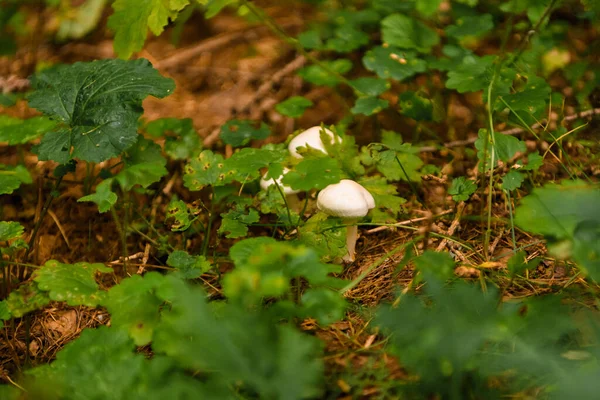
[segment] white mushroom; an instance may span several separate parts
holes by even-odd
[[[288,186],[283,184],[282,181],[284,177],[290,170],[284,167],[283,172],[278,178],[274,180],[273,178],[267,180],[265,177],[261,178],[260,183],[261,188],[265,191],[276,182],[286,198],[287,206],[292,210],[299,210],[301,202],[296,194],[300,192],[300,190],[295,190]]]
[[[309,147],[327,154],[325,147],[321,139],[321,132],[325,132],[331,139],[333,143],[339,142],[342,140],[331,131],[325,128],[321,128],[320,126],[315,126],[310,128],[299,134],[291,140],[288,146],[289,151],[294,158],[303,158],[297,151],[297,147]]]
[[[375,202],[373,196],[362,186],[354,181],[345,179],[336,184],[329,185],[320,192],[317,199],[317,207],[322,211],[329,215],[342,218],[347,224],[347,239],[346,237],[347,253],[343,259],[347,262],[352,262],[355,258],[355,248],[358,232],[356,223],[359,218],[366,216],[369,210],[375,207]]]

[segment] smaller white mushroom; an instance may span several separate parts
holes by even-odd
[[[279,187],[285,196],[288,207],[292,210],[297,210],[300,208],[301,202],[296,194],[300,192],[300,190],[295,190],[288,186],[283,184],[282,181],[284,177],[290,170],[284,167],[283,172],[278,178],[274,180],[273,178],[269,179],[261,178],[260,183],[261,188],[266,191],[271,186],[276,182]]]
[[[297,147],[309,147],[327,154],[325,147],[321,139],[321,132],[324,131],[331,139],[333,143],[338,143],[342,140],[330,130],[319,126],[315,126],[308,129],[299,134],[290,141],[288,148],[291,155],[295,158],[303,158],[297,151]]]
[[[329,185],[320,192],[317,198],[317,207],[322,211],[329,215],[339,217],[347,223],[347,239],[346,237],[347,253],[343,259],[347,262],[351,262],[355,260],[355,248],[358,232],[356,223],[359,218],[366,216],[369,210],[375,207],[375,202],[373,196],[362,186],[354,181],[345,179],[336,184]]]

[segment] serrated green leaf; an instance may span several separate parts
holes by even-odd
[[[450,187],[448,190],[448,194],[450,194],[454,201],[464,201],[468,200],[471,195],[475,192],[477,188],[476,184],[472,181],[463,176],[453,179]]]
[[[489,86],[490,78],[489,73],[496,59],[497,56],[489,55],[482,57],[466,57],[463,62],[448,72],[448,78],[446,82],[446,87],[452,89],[456,89],[459,93],[472,92],[483,90]]]
[[[388,211],[382,220],[373,218],[373,222],[391,222],[396,220],[396,215],[402,211],[402,206],[407,200],[398,195],[396,186],[388,183],[386,178],[378,176],[374,177],[364,177],[358,181],[361,185],[371,193],[375,200],[376,208],[386,210]]]
[[[196,209],[191,210],[185,202],[174,197],[170,202],[166,210],[166,219],[165,223],[169,225],[170,230],[176,232],[186,231],[191,225],[193,221],[193,217],[190,212],[198,212],[198,210]]]
[[[185,167],[184,183],[187,188],[191,190],[200,190],[204,187],[210,185],[224,184],[225,177],[224,173],[226,172],[224,163],[224,159],[220,154],[216,154],[209,150],[205,150],[200,153],[198,157],[193,158]]]
[[[4,242],[15,239],[19,238],[23,235],[24,231],[24,227],[18,222],[14,222],[0,221],[0,242]]]
[[[328,218],[328,215],[322,212],[317,212],[305,222],[305,224],[299,227],[299,242],[318,252],[323,261],[333,261],[339,259],[347,253],[346,244],[346,230],[340,220],[335,218]]]
[[[142,49],[149,29],[156,35],[160,35],[168,23],[169,19],[174,19],[179,11],[183,9],[190,2],[186,0],[171,1],[159,0],[149,0],[141,3],[136,0],[118,0],[113,3],[113,13],[108,21],[108,27],[115,32],[114,47],[115,51],[120,58],[129,59],[133,53]]]
[[[429,121],[433,120],[433,105],[431,100],[413,91],[406,91],[401,93],[399,97],[401,111],[403,115],[414,119],[418,121]]]
[[[64,301],[69,305],[85,305],[91,307],[97,306],[106,292],[98,291],[98,285],[94,278],[96,271],[104,273],[109,273],[114,271],[100,263],[92,264],[82,262],[74,264],[64,264],[54,260],[50,260],[34,272],[34,277],[33,279],[41,290],[47,291],[50,298],[55,301]]]
[[[229,159],[225,160],[225,166],[229,181],[245,182],[254,180],[262,176],[260,170],[273,164],[283,163],[287,156],[287,152],[283,150],[275,150],[264,147],[262,148],[243,148],[232,155]]]
[[[523,90],[519,92],[502,96],[503,99],[513,112],[520,111],[524,111],[533,114],[546,108],[546,103],[550,97],[551,89],[547,82],[543,78],[537,77],[533,77],[528,80],[527,84]],[[504,108],[505,106],[504,102],[498,102],[498,108]]]
[[[530,153],[527,157],[527,164],[523,165],[521,168],[525,170],[533,171],[537,171],[543,164],[543,157],[537,152],[533,153]]]
[[[154,331],[160,320],[160,307],[164,302],[155,294],[165,283],[164,277],[155,272],[149,272],[143,276],[135,275],[123,280],[120,284],[113,286],[102,301],[102,305],[111,313],[111,326],[118,329],[123,329],[128,332],[138,346],[144,345],[150,342]]]
[[[312,101],[301,96],[293,96],[280,103],[275,106],[276,111],[283,115],[293,118],[298,118],[302,116],[307,108],[311,107],[314,103]]]
[[[0,195],[5,194],[10,194],[20,187],[24,183],[28,184],[33,182],[30,174],[28,170],[22,165],[18,165],[15,167],[10,167],[0,164]]]
[[[161,118],[150,122],[145,126],[146,132],[156,138],[163,137],[165,138],[164,150],[167,155],[175,160],[186,160],[197,154],[202,148],[202,144],[199,136],[193,125],[192,119]]]
[[[357,114],[362,114],[368,116],[379,113],[389,106],[389,101],[379,98],[375,96],[369,96],[367,97],[361,97],[357,99],[355,105],[352,107],[351,112],[356,115]]]
[[[454,25],[448,26],[445,30],[448,36],[456,38],[462,38],[468,36],[481,36],[494,28],[493,17],[489,14],[478,14],[480,15],[467,16],[463,16],[457,19]]]
[[[386,80],[373,77],[360,77],[362,78],[355,79],[351,81],[351,84],[354,89],[358,91],[362,94],[370,96],[377,96],[386,91],[391,87],[390,83]]]
[[[259,221],[260,217],[256,210],[251,209],[246,212],[243,207],[236,206],[234,209],[226,213],[221,214],[222,220],[221,225],[218,230],[218,233],[228,238],[237,238],[246,236],[248,232],[248,226]]]
[[[523,174],[513,169],[512,169],[502,178],[502,189],[511,191],[520,188],[521,185],[525,178]]]
[[[386,79],[390,78],[401,81],[411,77],[426,70],[426,62],[418,57],[416,53],[411,51],[404,51],[392,46],[388,47],[377,46],[371,49],[367,52],[363,58],[363,64],[367,69],[376,73],[381,78]]]
[[[145,188],[158,181],[168,173],[166,166],[166,159],[162,156],[160,146],[153,142],[140,136],[135,144],[127,150],[122,158],[125,166],[114,178],[120,185],[123,191],[128,191],[135,186],[139,185]]]
[[[389,181],[406,181],[408,177],[412,181],[419,181],[421,175],[418,171],[423,165],[423,161],[417,156],[413,154],[401,153],[396,153],[396,151],[390,150],[380,153],[381,158],[377,162],[377,168]]]
[[[44,70],[33,77],[32,84],[34,91],[29,98],[29,105],[60,122],[58,128],[44,136],[37,150],[40,160],[51,160],[64,164],[73,158],[94,162],[100,162],[119,155],[137,141],[137,121],[142,111],[141,104],[143,99],[150,95],[161,98],[170,94],[174,88],[173,80],[162,77],[146,59],[128,61],[111,59],[68,65],[61,65]]]
[[[212,267],[211,265],[204,256],[195,255],[191,255],[184,251],[176,250],[170,254],[167,260],[167,265],[177,269],[176,274],[184,279],[194,279],[199,277],[203,273],[209,271]]]
[[[237,147],[248,144],[252,140],[259,140],[266,139],[270,134],[270,129],[263,121],[258,124],[254,121],[246,120],[230,120],[221,127],[220,136],[224,143]]]
[[[524,142],[515,137],[494,132],[493,138],[494,142],[494,157],[495,163],[494,168],[496,166],[499,160],[508,161],[514,157],[519,152],[526,152],[526,146]],[[475,146],[478,151],[477,156],[480,161],[480,170],[486,170],[490,168],[492,146],[489,144],[490,136],[485,129],[480,129]]]
[[[431,29],[421,22],[413,18],[400,14],[392,14],[382,20],[381,25],[381,29],[383,41],[389,45],[404,49],[413,49],[423,53],[429,53],[433,47],[439,43],[440,37]]]
[[[312,65],[298,70],[297,74],[306,81],[315,85],[334,86],[338,84],[339,80],[337,76],[329,72],[330,70],[342,75],[348,72],[352,69],[352,61],[345,59],[340,59],[333,61],[324,61],[320,62],[328,69],[325,69],[317,65]]]
[[[94,202],[98,207],[100,214],[110,210],[114,205],[118,199],[117,194],[113,192],[111,188],[113,183],[112,179],[106,179],[97,185],[95,193],[81,197],[77,202]]]
[[[40,116],[23,120],[5,115],[0,115],[0,142],[6,142],[11,145],[25,144],[41,136],[47,132],[52,130],[56,126],[56,122],[49,119],[50,118]]]
[[[325,157],[310,159],[304,159],[296,166],[295,170],[290,172],[284,176],[282,182],[296,190],[307,191],[314,189],[320,190],[331,184],[338,183],[342,176],[342,172],[336,160]]]

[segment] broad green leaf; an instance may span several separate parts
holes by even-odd
[[[298,118],[302,116],[307,108],[311,107],[314,103],[312,101],[301,96],[293,96],[276,105],[275,107],[276,111],[283,115],[293,118]]]
[[[174,160],[186,160],[197,154],[202,148],[202,144],[199,136],[193,125],[193,121],[189,119],[162,118],[148,123],[145,128],[146,132],[156,138],[164,137],[165,141],[164,148],[165,153]]]
[[[288,154],[287,151],[270,149],[266,146],[261,148],[243,148],[232,155],[229,159],[225,160],[225,167],[227,171],[228,182],[235,181],[243,183],[254,180],[262,176],[260,170],[273,164],[279,164],[285,160]]]
[[[433,104],[431,100],[418,93],[411,91],[405,91],[399,95],[399,101],[402,114],[418,121],[429,121],[433,120]]]
[[[24,183],[32,183],[32,180],[28,170],[22,165],[18,165],[15,167],[10,167],[0,164],[0,195],[5,194],[11,194],[17,189]]]
[[[412,181],[419,181],[421,176],[419,170],[424,164],[422,160],[416,155],[408,153],[398,153],[392,149],[379,153],[380,158],[377,162],[377,168],[389,181],[407,181],[408,178]]]
[[[510,160],[519,152],[526,152],[526,146],[524,142],[515,137],[494,132],[493,138],[494,142],[494,157],[495,163],[492,167],[496,166],[499,160],[505,161],[505,162]],[[486,129],[480,129],[475,146],[478,151],[477,156],[480,161],[480,170],[486,170],[490,168],[491,156],[492,147],[490,143],[490,136]]]
[[[150,342],[154,331],[160,320],[160,308],[164,300],[156,296],[156,292],[165,284],[164,277],[156,272],[150,272],[142,276],[134,275],[124,280],[110,289],[101,304],[111,313],[111,326],[128,332],[138,346],[144,345]]]
[[[446,82],[446,88],[455,89],[460,93],[480,91],[487,88],[491,79],[490,72],[497,57],[492,55],[481,57],[474,57],[476,56],[467,57],[457,66],[448,72],[448,78]]]
[[[471,195],[475,192],[477,188],[476,184],[472,181],[463,176],[453,179],[450,187],[448,190],[448,194],[452,196],[453,200],[458,202],[461,201],[465,201],[469,199]]]
[[[5,304],[13,318],[19,318],[28,313],[35,310],[41,309],[50,303],[51,299],[49,298],[48,293],[40,290],[36,284],[24,284],[15,289],[13,289],[5,301]]]
[[[148,28],[156,35],[160,35],[169,21],[169,19],[175,19],[177,13],[185,7],[189,2],[188,0],[164,1],[166,0],[149,0],[141,2],[134,0],[116,0],[112,6],[114,11],[108,21],[108,27],[115,32],[114,45],[115,51],[120,58],[129,59],[134,52],[141,50],[146,39]]]
[[[392,14],[382,20],[381,25],[381,29],[383,42],[389,45],[404,49],[413,49],[423,53],[427,53],[431,52],[432,47],[438,44],[440,39],[437,33],[418,20],[401,14]]]
[[[167,174],[166,163],[166,159],[162,156],[160,146],[153,142],[140,136],[135,144],[127,150],[122,158],[125,166],[114,178],[120,185],[123,191],[128,191],[135,186],[139,185],[145,188],[158,181]]]
[[[113,272],[113,270],[99,263],[93,264],[82,262],[74,264],[64,264],[54,260],[49,260],[43,266],[35,271],[33,279],[41,290],[47,291],[50,298],[55,301],[64,301],[69,305],[85,305],[91,307],[95,307],[103,299],[105,292],[97,290],[99,289],[94,277],[96,272],[107,273]]]
[[[428,17],[436,13],[442,0],[417,0],[415,6],[416,10],[422,15]]]
[[[56,35],[59,40],[74,39],[78,39],[82,38],[93,30],[98,24],[103,14],[104,8],[106,4],[107,0],[88,0],[72,10],[67,14],[66,18],[62,19]]]
[[[325,48],[339,53],[348,53],[358,49],[363,46],[367,45],[369,42],[369,35],[358,27],[348,24],[344,24],[334,29],[334,36],[326,41]]]
[[[77,202],[94,202],[98,207],[100,214],[110,210],[116,203],[118,199],[118,195],[111,190],[113,181],[112,179],[106,179],[97,185],[95,193],[81,197]]]
[[[397,216],[402,210],[402,206],[407,200],[398,195],[396,186],[392,184],[388,184],[386,178],[378,176],[376,177],[366,177],[359,180],[358,182],[373,195],[377,209],[386,210],[387,212],[379,215],[379,218],[372,217],[373,222],[391,223],[397,220]]]
[[[210,185],[220,185],[225,184],[225,171],[224,159],[222,155],[216,154],[209,150],[203,150],[198,156],[193,158],[185,167],[184,183],[187,188],[191,190],[200,190],[204,187]]]
[[[467,16],[463,16],[457,19],[454,25],[448,26],[445,30],[448,36],[456,38],[463,38],[469,36],[480,36],[488,32],[494,28],[493,17],[489,14],[478,14],[480,15]]]
[[[24,229],[22,225],[18,222],[14,222],[0,221],[0,242],[7,242],[7,241],[19,238],[23,235]]]
[[[198,278],[201,274],[210,270],[212,266],[206,259],[204,256],[195,255],[191,255],[184,251],[176,250],[170,254],[167,260],[167,265],[176,269],[176,274],[184,279],[193,279]]]
[[[323,46],[323,42],[321,36],[317,30],[308,30],[299,34],[297,38],[299,43],[306,49],[312,50],[315,49],[321,49]]]
[[[354,114],[362,114],[368,116],[378,113],[389,106],[389,101],[379,98],[375,96],[370,96],[366,97],[361,97],[357,99],[355,104],[350,111]]]
[[[6,142],[11,145],[25,144],[41,136],[47,132],[52,130],[56,126],[56,122],[49,119],[50,118],[39,116],[23,120],[5,115],[0,115],[0,142]]]
[[[362,60],[364,65],[367,69],[376,73],[380,78],[387,79],[391,78],[398,81],[402,81],[426,70],[426,62],[418,57],[416,53],[411,51],[404,51],[392,46],[388,47],[377,46],[371,49],[366,53]]]
[[[531,194],[523,198],[515,211],[515,224],[521,228],[529,232],[542,235],[557,240],[572,239],[576,228],[582,221],[600,222],[600,191],[597,187],[588,185],[581,181],[565,181],[560,184],[549,184],[541,188],[534,189]]]
[[[537,152],[532,153],[528,154],[527,159],[527,164],[521,166],[522,169],[532,171],[537,171],[543,164],[543,157]]]
[[[237,147],[243,146],[247,144],[253,139],[258,140],[266,139],[270,134],[270,130],[264,122],[256,123],[255,121],[245,120],[230,120],[221,127],[220,136],[224,143]]]
[[[520,111],[524,111],[528,113],[534,114],[539,111],[546,109],[546,103],[550,97],[551,89],[547,82],[542,78],[537,77],[533,77],[528,80],[527,84],[522,91],[513,94],[509,94],[502,96],[503,99],[513,112]],[[504,102],[497,102],[497,108],[504,108],[505,106]]]
[[[521,185],[525,178],[523,174],[513,169],[512,169],[502,178],[502,189],[511,191],[520,188]]]
[[[297,74],[306,81],[315,85],[334,86],[339,83],[339,79],[336,74],[342,75],[348,72],[352,69],[352,61],[345,59],[340,59],[333,61],[324,61],[320,62],[325,66],[325,69],[317,65],[312,65],[298,70]],[[331,73],[332,70],[335,74]]]
[[[372,77],[363,77],[350,81],[353,88],[362,94],[370,96],[377,96],[388,90],[391,86],[389,82],[383,79]]]
[[[230,248],[229,255],[234,264],[239,265],[243,264],[248,263],[250,258],[256,254],[256,249],[265,245],[273,245],[278,242],[270,237],[255,237],[239,241]]]
[[[596,221],[582,221],[576,226],[573,237],[572,257],[578,265],[589,276],[597,282],[600,282],[600,222]]]
[[[145,59],[129,61],[113,59],[52,67],[36,74],[32,80],[34,91],[29,98],[29,105],[59,122],[58,128],[44,136],[37,150],[39,158],[43,160],[51,160],[64,164],[73,158],[94,162],[100,162],[119,155],[137,141],[137,121],[142,112],[141,104],[143,99],[150,95],[161,98],[170,94],[174,88],[173,80],[162,77]]]
[[[315,318],[321,326],[327,326],[343,319],[347,305],[343,296],[338,292],[330,289],[322,288],[310,288],[302,295],[301,302],[303,309],[303,313],[305,317]]]
[[[319,158],[305,158],[296,166],[295,170],[290,172],[284,176],[282,182],[296,190],[307,191],[314,189],[322,189],[331,184],[337,183],[341,180],[342,172],[336,160],[326,157]]]
[[[317,212],[305,222],[305,224],[299,227],[299,242],[318,252],[322,260],[327,261],[332,261],[339,259],[347,253],[346,244],[346,229],[341,221],[335,218],[329,218],[328,215],[322,212]]]
[[[414,260],[415,269],[425,276],[425,280],[436,279],[442,281],[452,278],[454,275],[454,267],[455,263],[451,256],[447,253],[444,253],[428,250]]]

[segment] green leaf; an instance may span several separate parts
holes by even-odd
[[[418,121],[429,121],[433,120],[433,104],[431,100],[413,91],[406,91],[401,93],[399,97],[400,106],[402,114]]]
[[[367,69],[376,73],[381,78],[386,79],[391,78],[398,81],[402,81],[426,70],[426,62],[418,57],[416,53],[411,51],[404,51],[392,46],[388,47],[377,46],[368,51],[363,58],[363,64]]]
[[[436,13],[442,0],[417,0],[415,6],[416,10],[422,15],[428,17]]]
[[[517,93],[504,95],[503,99],[513,112],[520,111],[524,111],[533,114],[546,108],[546,102],[550,97],[551,89],[547,82],[543,78],[537,77],[531,77],[528,81],[523,90]],[[500,109],[505,107],[504,101],[497,104]]]
[[[220,136],[224,143],[231,145],[234,147],[239,147],[247,144],[254,139],[259,140],[266,139],[270,134],[270,130],[264,122],[258,124],[254,121],[246,120],[230,120],[221,127]]]
[[[158,326],[160,319],[160,307],[164,302],[155,294],[165,283],[164,277],[156,272],[149,272],[143,276],[135,275],[125,279],[117,285],[113,286],[108,292],[101,304],[111,313],[111,326],[118,329],[123,329],[128,332],[138,346],[148,344],[152,339],[154,329]]]
[[[573,237],[572,257],[581,269],[596,282],[600,282],[600,222],[596,221],[582,221],[576,226]]]
[[[175,19],[177,13],[185,7],[190,1],[184,0],[171,1],[157,0],[149,0],[141,3],[136,0],[116,0],[112,6],[114,11],[108,21],[108,27],[115,32],[114,45],[115,51],[120,58],[129,59],[134,52],[141,50],[146,39],[147,31],[149,29],[157,36],[161,34],[168,23],[169,19]]]
[[[191,255],[184,251],[176,250],[170,254],[167,260],[167,265],[177,269],[177,275],[185,279],[195,279],[212,268],[211,264],[206,260],[205,256]]]
[[[338,74],[342,75],[348,72],[352,69],[352,61],[345,59],[340,59],[333,61],[321,61],[321,64],[325,65],[326,69],[323,68],[317,65],[312,65],[298,70],[297,74],[306,81],[315,85],[334,86],[338,84],[339,80],[337,76],[328,71],[332,71]]]
[[[220,154],[216,154],[209,150],[205,150],[200,153],[198,157],[193,158],[185,167],[184,183],[187,188],[191,190],[200,190],[204,187],[210,185],[225,184],[225,171],[224,158]]]
[[[534,189],[532,193],[521,200],[520,204],[515,211],[515,224],[521,228],[531,233],[543,235],[555,240],[572,239],[577,226],[584,221],[600,222],[600,190],[596,187],[588,185],[581,181],[565,181],[560,184],[549,184],[541,188]]]
[[[507,263],[507,268],[511,277],[512,278],[523,273],[523,272],[527,270],[534,270],[541,261],[541,258],[536,258],[528,262],[527,259],[527,255],[525,251],[522,250],[517,252],[511,256]]]
[[[312,101],[301,96],[293,96],[280,103],[275,106],[276,111],[283,115],[293,118],[298,118],[302,116],[307,108],[311,107],[314,103]]]
[[[317,30],[308,30],[299,34],[297,38],[299,43],[306,49],[312,50],[315,49],[321,49],[323,46],[323,42],[319,33]]]
[[[15,167],[10,167],[0,164],[0,195],[5,194],[11,194],[17,189],[24,183],[28,184],[32,183],[32,179],[30,174],[28,170],[22,165],[18,165]]]
[[[198,209],[189,207],[185,202],[174,197],[167,206],[165,222],[171,231],[178,232],[185,231],[190,228],[193,221],[193,213],[199,212]]]
[[[299,242],[318,252],[322,260],[327,261],[332,261],[339,259],[347,253],[346,244],[346,229],[340,220],[335,218],[328,218],[328,215],[322,212],[317,212],[305,222],[305,224],[299,227]]]
[[[402,206],[407,200],[399,196],[397,192],[398,190],[396,186],[392,184],[388,184],[386,178],[378,176],[375,177],[366,177],[359,180],[358,182],[373,195],[377,209],[387,210],[387,212],[379,215],[379,218],[372,217],[372,222],[390,223],[397,220],[397,215],[402,212]]]
[[[166,159],[162,156],[160,146],[153,142],[140,136],[135,144],[127,150],[122,158],[125,166],[114,178],[120,185],[123,191],[128,191],[135,186],[139,185],[145,188],[158,181],[168,173],[166,166]]]
[[[59,127],[44,136],[37,150],[40,160],[51,160],[64,164],[74,157],[91,162],[100,162],[119,155],[137,141],[137,121],[142,112],[141,101],[149,95],[161,98],[171,93],[174,88],[173,80],[162,77],[145,59],[130,61],[110,59],[69,65],[61,65],[44,70],[33,77],[32,84],[34,91],[29,98],[29,105],[60,122]]]
[[[323,288],[309,288],[303,295],[301,299],[301,304],[303,308],[303,313],[306,318],[315,318],[321,326],[327,326],[343,319],[347,305],[345,299],[336,291]]]
[[[13,289],[5,301],[5,304],[13,318],[19,318],[31,311],[41,309],[51,302],[51,300],[46,292],[40,290],[37,285],[31,284],[25,284],[20,286],[14,291]]]
[[[368,116],[378,113],[389,106],[389,101],[379,98],[375,96],[370,96],[366,97],[361,97],[357,99],[355,104],[350,111],[354,114],[362,114]]]
[[[467,57],[455,68],[448,72],[448,78],[446,82],[446,87],[450,89],[455,89],[460,93],[480,91],[487,88],[491,79],[490,72],[497,57],[489,54],[488,56],[480,57],[473,56]]]
[[[363,77],[350,81],[353,88],[362,94],[370,96],[377,96],[390,89],[391,86],[389,82],[386,80],[373,77]]]
[[[226,213],[221,214],[222,220],[221,225],[218,230],[218,233],[222,235],[226,233],[225,237],[230,238],[237,238],[246,236],[248,232],[248,225],[258,222],[260,218],[258,212],[252,208],[246,213],[243,207],[237,205],[234,209]]]
[[[4,242],[15,239],[19,238],[24,234],[24,229],[22,225],[18,222],[14,222],[0,221],[0,242]]]
[[[413,49],[423,53],[427,53],[431,52],[432,47],[437,45],[441,39],[436,32],[431,29],[424,24],[417,20],[401,14],[392,14],[382,20],[381,27],[383,42],[389,45],[404,49]]]
[[[102,16],[106,2],[106,0],[87,0],[87,1],[75,8],[70,10],[65,19],[62,19],[56,36],[59,40],[74,39],[78,39],[82,38],[93,30],[98,24]]]
[[[502,189],[511,191],[520,188],[523,181],[524,181],[525,177],[523,174],[513,169],[512,169],[502,178]]]
[[[46,117],[39,116],[23,120],[5,115],[0,115],[0,142],[6,142],[11,145],[25,144],[39,137],[55,128],[56,122],[53,121]]]
[[[493,17],[489,14],[480,14],[471,16],[469,15],[463,16],[457,19],[455,24],[448,26],[445,30],[448,36],[456,38],[463,38],[469,36],[480,36],[488,32],[494,28]]]
[[[515,137],[495,132],[493,136],[495,153],[494,154],[495,165],[491,167],[497,166],[498,160],[507,161],[511,160],[518,152],[526,152],[526,146],[524,142]],[[480,129],[475,146],[478,151],[477,156],[480,161],[480,170],[487,170],[490,168],[491,156],[491,151],[492,147],[489,142],[490,138],[486,129]]]
[[[358,49],[363,46],[367,45],[369,42],[369,35],[361,29],[350,24],[343,24],[343,25],[336,27],[334,31],[334,37],[327,40],[324,48],[340,53],[348,53]]]
[[[73,264],[64,264],[54,260],[49,260],[43,266],[35,271],[33,280],[37,283],[40,289],[48,292],[50,299],[57,301],[64,301],[69,305],[85,305],[91,307],[95,307],[101,300],[105,292],[99,291],[94,277],[96,272],[109,273],[114,271],[100,263],[92,264],[84,262]]]
[[[463,176],[453,179],[450,187],[448,190],[448,192],[456,202],[468,200],[471,195],[475,192],[477,188],[476,184],[472,181]]]
[[[284,176],[282,183],[291,187],[296,190],[307,191],[314,189],[320,190],[331,184],[338,183],[342,176],[342,172],[336,160],[326,157],[318,158],[305,158],[296,166],[295,170],[290,172]]]
[[[118,195],[111,190],[113,179],[107,179],[97,185],[95,193],[81,197],[77,202],[94,202],[98,207],[100,214],[110,210],[118,200]]]
[[[2,300],[4,301],[0,301],[0,329],[5,325],[2,321],[11,319],[11,314],[6,300]]]
[[[165,138],[164,150],[167,155],[175,160],[186,160],[197,154],[202,148],[202,144],[199,136],[197,132],[194,128],[192,119],[161,118],[148,123],[145,128],[147,133],[156,138],[161,137]]]
[[[455,263],[451,256],[447,253],[444,253],[428,250],[414,260],[415,268],[418,271],[424,276],[426,281],[433,279],[444,281],[454,277],[454,267]]]

